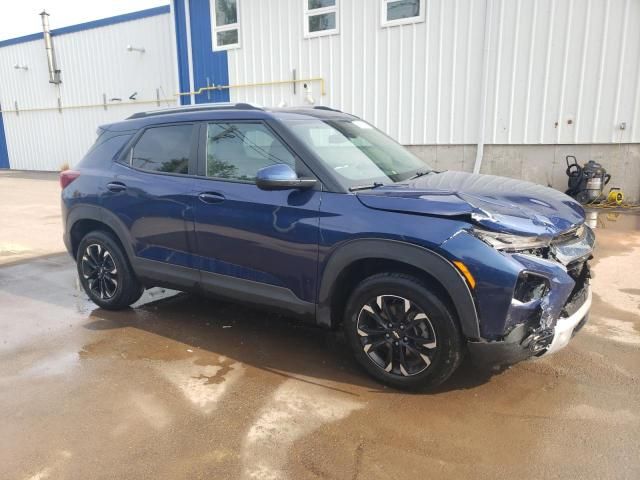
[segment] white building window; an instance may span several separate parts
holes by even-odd
[[[213,46],[214,50],[225,50],[239,47],[240,43],[239,10],[238,5],[241,0],[212,0],[211,19],[213,30]]]
[[[381,0],[381,24],[383,27],[422,22],[425,20],[425,0]]]
[[[304,36],[307,38],[327,35],[338,34],[339,18],[338,4],[339,0],[303,0],[304,4]]]

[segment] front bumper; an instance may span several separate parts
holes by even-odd
[[[554,328],[553,338],[549,346],[540,356],[545,356],[554,353],[563,348],[567,345],[575,333],[582,328],[587,321],[592,301],[592,293],[589,287],[587,294],[587,299],[578,309],[575,313],[568,317],[559,319]]]
[[[525,335],[523,339],[524,327],[516,328],[502,340],[490,342],[484,341],[472,341],[468,343],[469,353],[475,363],[494,365],[510,365],[535,356],[541,357],[555,353],[565,347],[571,339],[587,322],[592,301],[591,289],[587,286],[586,300],[574,313],[567,317],[559,318],[552,329],[537,335]]]
[[[575,331],[586,321],[591,303],[589,262],[596,241],[593,233],[586,225],[552,239],[547,247],[515,251],[497,250],[469,233],[456,235],[443,244],[444,249],[451,258],[461,259],[477,281],[473,292],[478,313],[480,338],[468,338],[468,348],[471,354],[479,363],[510,364],[532,357],[555,352],[566,345]]]

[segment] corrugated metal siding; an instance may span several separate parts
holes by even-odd
[[[175,105],[176,81],[172,51],[171,18],[168,13],[155,16],[53,37],[58,66],[62,71],[62,83],[59,88],[63,106],[101,104],[105,93],[108,99],[121,98],[123,102],[129,102],[128,97],[136,91],[138,101],[156,100],[156,89],[160,89],[160,97],[172,101],[162,103]],[[122,119],[137,111],[155,108],[155,102],[120,106],[117,101],[110,104],[106,111],[102,106],[85,108],[39,111],[4,112],[3,116],[11,168],[20,169],[57,170],[63,163],[76,164],[94,141],[97,126]],[[48,83],[46,56],[42,39],[0,48],[0,100],[3,110],[13,110],[17,100],[19,110],[57,107],[57,86]],[[145,53],[125,50],[128,44],[146,49]],[[15,63],[28,65],[27,71],[13,69]]]
[[[485,8],[489,8],[488,67],[485,144],[529,144],[640,142],[640,1],[629,0],[426,0],[426,22],[388,28],[380,28],[380,2],[376,0],[341,0],[339,35],[303,39],[303,0],[240,1],[242,48],[228,51],[230,84],[237,84],[290,79],[295,68],[298,78],[324,77],[328,94],[322,98],[317,82],[311,86],[317,104],[329,105],[362,116],[406,144],[469,144],[478,142],[485,26]],[[231,89],[231,101],[250,101],[273,107],[283,101],[290,105],[304,104],[304,93],[300,85],[295,96],[291,85]],[[620,122],[626,122],[627,129],[619,130]]]

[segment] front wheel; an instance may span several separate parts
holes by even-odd
[[[459,365],[463,357],[463,345],[460,330],[454,314],[422,281],[409,275],[394,273],[381,273],[363,280],[352,293],[347,303],[344,319],[345,332],[350,346],[359,364],[370,374],[385,384],[396,388],[417,389],[437,386],[448,378]]]
[[[134,303],[141,297],[144,289],[133,273],[125,254],[113,236],[107,232],[99,231],[94,231],[87,234],[80,243],[77,253],[77,268],[80,281],[83,288],[92,301],[101,307],[110,310],[117,310],[125,308]]]

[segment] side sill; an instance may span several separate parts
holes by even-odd
[[[192,291],[196,290],[199,278],[199,271],[195,269],[142,258],[134,256],[130,259],[135,273],[145,286],[157,286],[179,290]]]
[[[207,272],[202,272],[196,269],[145,259],[135,256],[132,263],[135,272],[144,284],[148,286],[159,286],[178,290],[203,293],[210,296],[243,303],[297,317],[308,323],[315,323],[316,305],[299,299],[291,290],[285,288],[224,275]]]
[[[316,304],[300,300],[291,290],[281,287],[214,273],[200,271],[200,285],[202,290],[208,294],[278,311],[296,316],[311,322],[315,320]]]

